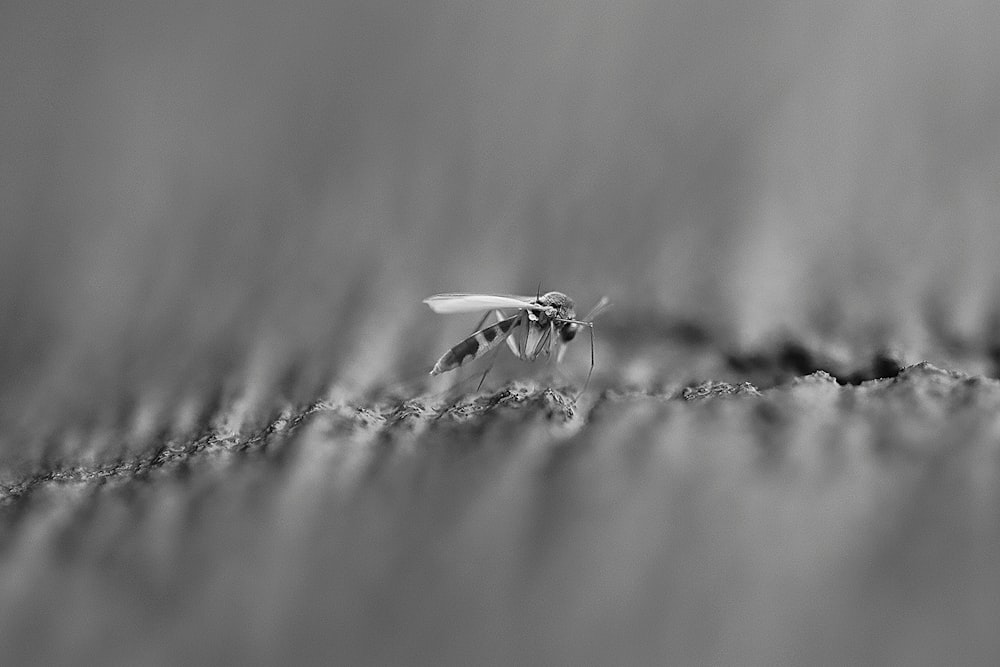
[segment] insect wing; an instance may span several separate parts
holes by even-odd
[[[476,312],[493,309],[522,309],[539,310],[543,307],[531,302],[530,297],[522,297],[506,295],[476,294],[450,293],[431,296],[423,301],[435,312],[441,314],[452,314]]]

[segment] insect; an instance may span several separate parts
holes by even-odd
[[[448,293],[431,296],[423,301],[435,312],[442,314],[454,314],[486,311],[475,332],[451,348],[437,362],[429,374],[436,375],[450,371],[481,357],[505,341],[513,354],[523,360],[532,361],[543,355],[549,357],[555,351],[555,361],[561,361],[567,345],[576,336],[581,326],[590,329],[591,363],[585,388],[589,382],[594,366],[594,354],[593,319],[611,304],[606,296],[582,319],[576,319],[574,301],[561,292],[552,291],[542,295],[533,297],[485,294]],[[481,328],[491,314],[498,320],[491,325]],[[480,388],[488,372],[488,367],[480,381]],[[511,315],[506,312],[514,310],[516,314]]]

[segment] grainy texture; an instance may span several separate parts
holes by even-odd
[[[0,8],[0,653],[5,664],[288,664],[309,660],[345,664],[1000,664],[999,376],[1000,20],[995,1],[882,1],[524,0],[472,3],[297,0],[199,3],[42,0]],[[566,291],[583,312],[606,293],[616,305],[597,322],[595,377],[577,401],[590,356],[581,331],[561,368],[517,363],[504,350],[480,394],[477,361],[456,389],[426,371],[475,321],[433,316],[419,300],[443,291],[536,292]]]
[[[758,664],[990,662],[999,655],[992,621],[1000,612],[1000,486],[1000,382],[919,364],[857,385],[842,384],[823,370],[758,391],[751,383],[712,382],[668,391],[621,391],[611,387],[575,402],[566,392],[529,383],[451,400],[421,396],[403,401],[344,397],[288,407],[263,426],[232,430],[224,424],[240,402],[219,404],[217,414],[132,456],[75,465],[55,464],[4,485],[0,579],[4,592],[3,641],[13,655],[67,663],[85,655],[124,664],[194,660],[264,663],[325,657],[352,663],[613,663]],[[128,440],[129,433],[110,431],[90,436]]]

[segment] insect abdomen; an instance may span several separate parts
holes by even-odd
[[[505,340],[511,331],[521,321],[521,315],[519,314],[483,329],[473,334],[454,346],[439,359],[429,374],[434,375],[440,374],[454,369],[481,356]]]

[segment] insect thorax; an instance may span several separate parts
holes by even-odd
[[[536,313],[538,317],[537,323],[543,327],[547,327],[551,320],[575,319],[575,305],[572,299],[560,292],[551,291],[535,299],[537,304],[547,307],[546,311]],[[560,322],[556,322],[557,329],[566,325]]]

